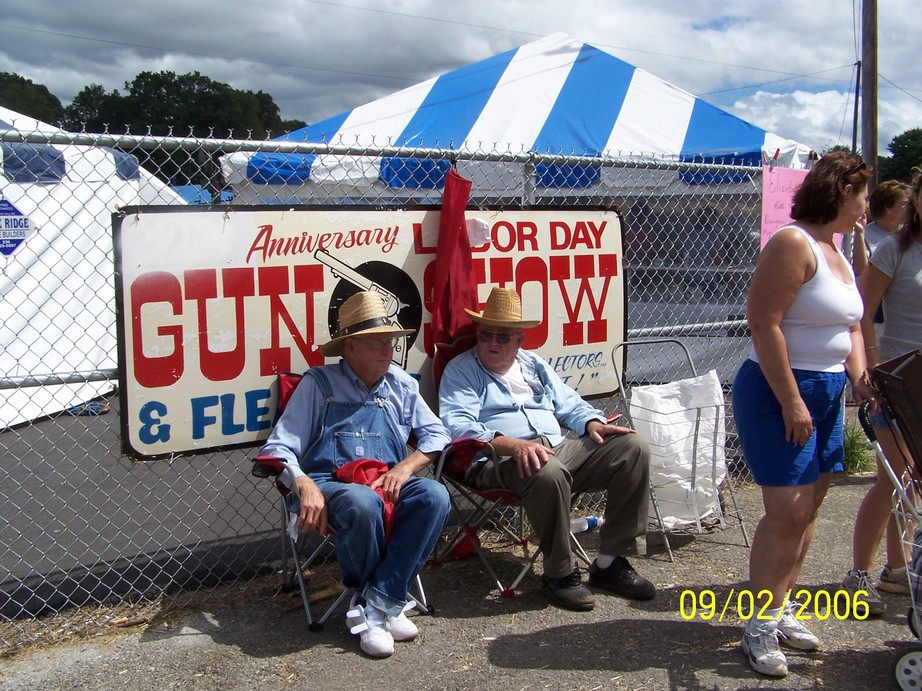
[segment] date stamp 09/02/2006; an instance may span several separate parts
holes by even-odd
[[[763,590],[755,594],[750,590],[731,588],[722,601],[717,593],[709,589],[699,591],[682,590],[679,601],[679,614],[683,620],[689,621],[694,619],[723,621],[725,617],[747,620],[753,618],[769,620],[774,617],[767,613],[771,597],[770,591]],[[862,620],[869,616],[869,607],[866,599],[868,592],[861,590],[851,592],[840,590],[831,593],[827,590],[812,591],[801,589],[795,592],[787,591],[782,612],[790,601],[793,605],[793,615],[799,620],[804,621],[816,619],[821,621],[829,619],[842,620],[851,618]]]

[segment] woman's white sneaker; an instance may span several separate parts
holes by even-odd
[[[893,569],[889,566],[885,566],[880,575],[878,588],[889,593],[903,594],[910,595],[909,581],[907,575],[907,570],[905,566],[897,569]]]
[[[799,608],[794,602],[788,601],[781,615],[778,625],[778,637],[781,642],[795,649],[806,651],[816,650],[819,646],[819,639],[795,617]]]
[[[741,642],[742,648],[746,654],[750,665],[755,671],[768,676],[780,677],[787,676],[788,670],[785,655],[781,652],[778,641],[778,631],[774,628],[769,629],[757,629],[752,632],[746,630]]]

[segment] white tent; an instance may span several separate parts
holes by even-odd
[[[7,218],[28,229],[24,239],[11,231],[0,237],[0,379],[41,378],[116,369],[116,343],[111,215],[118,207],[143,204],[182,204],[182,198],[141,167],[133,156],[103,147],[0,142],[0,227]],[[0,429],[70,408],[108,391],[111,386],[104,382],[0,389]],[[0,107],[0,130],[17,130],[22,133],[59,132],[58,128]]]
[[[756,165],[766,156],[782,167],[805,168],[811,148],[757,127],[605,51],[562,34],[557,34],[447,73],[288,134],[279,140],[369,148],[398,147],[444,149],[467,153],[545,154],[633,159],[637,158]],[[372,196],[388,189],[421,190],[440,188],[450,163],[390,157],[237,152],[222,158],[222,173],[235,192],[236,203],[287,203],[322,198]],[[539,190],[608,188],[630,186],[661,188],[691,181],[668,171],[641,171],[583,166],[538,165],[530,182]],[[473,181],[475,190],[520,191],[527,176],[525,162],[491,162],[460,160],[457,170]]]

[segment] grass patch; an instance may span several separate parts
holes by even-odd
[[[846,419],[844,427],[844,463],[846,473],[853,474],[873,471],[876,467],[876,455],[861,426],[855,422]]]

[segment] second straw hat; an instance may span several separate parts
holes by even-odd
[[[465,313],[476,322],[490,326],[527,329],[539,324],[541,320],[523,320],[521,298],[515,290],[510,288],[494,287],[487,300],[482,313],[478,313],[471,310],[465,309]]]

